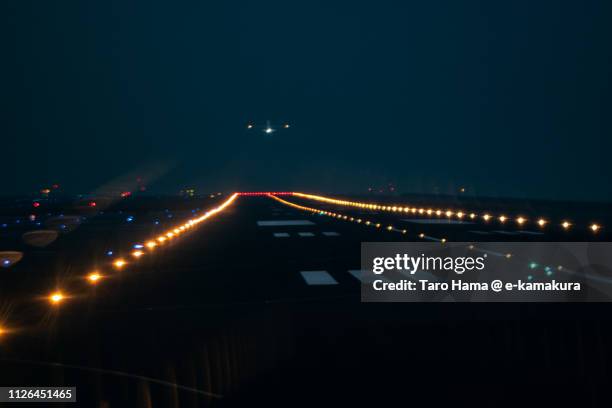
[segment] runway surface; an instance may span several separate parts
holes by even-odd
[[[241,197],[227,209],[177,239],[116,271],[110,264],[119,252],[128,258],[133,242],[141,242],[168,226],[220,204],[226,197],[221,197],[159,207],[110,208],[102,214],[92,215],[46,248],[24,248],[25,259],[2,272],[2,311],[13,326],[0,343],[0,383],[4,385],[76,385],[79,406],[124,407],[170,406],[175,407],[223,406],[384,404],[393,401],[419,405],[447,403],[475,406],[511,405],[525,400],[570,402],[583,406],[603,404],[610,399],[604,386],[610,379],[611,317],[609,304],[360,304],[360,242],[418,240],[420,233],[436,239],[510,241],[582,240],[587,232],[564,236],[562,230],[543,233],[538,229],[441,220],[368,212],[288,198],[292,202],[340,211],[348,217],[373,219],[384,227],[378,228],[292,208],[267,197]],[[12,223],[2,235],[2,244],[18,246],[20,227]],[[67,299],[59,305],[50,305],[45,296],[61,287]],[[83,276],[95,268],[104,276],[97,285],[90,285]]]

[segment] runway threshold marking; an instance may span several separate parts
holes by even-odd
[[[280,233],[273,233],[273,236],[276,238],[286,238],[290,237],[289,233],[282,232]]]
[[[323,270],[319,271],[301,271],[300,273],[303,278],[307,284],[312,286],[323,285],[336,285],[339,283],[326,271]]]
[[[298,232],[298,235],[301,237],[314,237],[315,235],[314,233],[310,232]]]
[[[341,235],[337,232],[331,231],[326,231],[321,233],[325,236],[331,237],[332,236],[339,236]]]

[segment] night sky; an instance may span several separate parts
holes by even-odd
[[[608,1],[375,1],[361,2],[313,1],[35,1],[15,0],[1,2],[0,116],[2,193],[28,193],[55,181],[71,192],[92,192],[120,177],[146,176],[152,191],[173,192],[191,184],[204,191],[277,189],[340,193],[366,191],[368,187],[394,183],[401,192],[452,193],[462,186],[477,195],[612,200],[610,157],[612,130],[612,3]],[[292,129],[268,135],[244,129],[248,121],[261,122],[292,123]]]

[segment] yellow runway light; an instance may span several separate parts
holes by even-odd
[[[54,304],[58,304],[62,302],[65,298],[65,297],[62,292],[56,291],[49,295],[49,299],[50,303]]]
[[[126,261],[123,259],[118,259],[113,262],[113,266],[118,269],[119,269],[123,268],[126,264]]]
[[[87,275],[87,279],[90,283],[95,284],[103,277],[97,272],[93,272]]]

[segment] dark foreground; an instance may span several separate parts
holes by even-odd
[[[95,217],[44,249],[33,250],[15,267],[1,271],[3,311],[16,329],[0,341],[0,385],[76,385],[79,403],[65,406],[104,407],[298,406],[437,406],[445,404],[464,406],[610,406],[612,323],[611,304],[360,304],[359,281],[348,271],[359,269],[360,242],[405,239],[401,236],[292,209],[264,197],[239,198],[233,207],[173,243],[120,272],[110,272],[106,250],[124,248],[156,232],[154,221],[166,215],[138,209],[134,223],[123,223],[126,213]],[[474,240],[469,226],[421,225],[419,231],[454,240]],[[299,271],[326,270],[338,283],[330,286],[308,286]],[[489,233],[485,240],[567,240],[557,232],[546,236]],[[72,297],[57,307],[40,298],[58,286],[69,287]],[[78,280],[94,266],[109,272],[109,276],[94,287]],[[261,220],[311,220],[313,226],[257,226]],[[188,210],[174,211],[176,219],[189,215]]]

